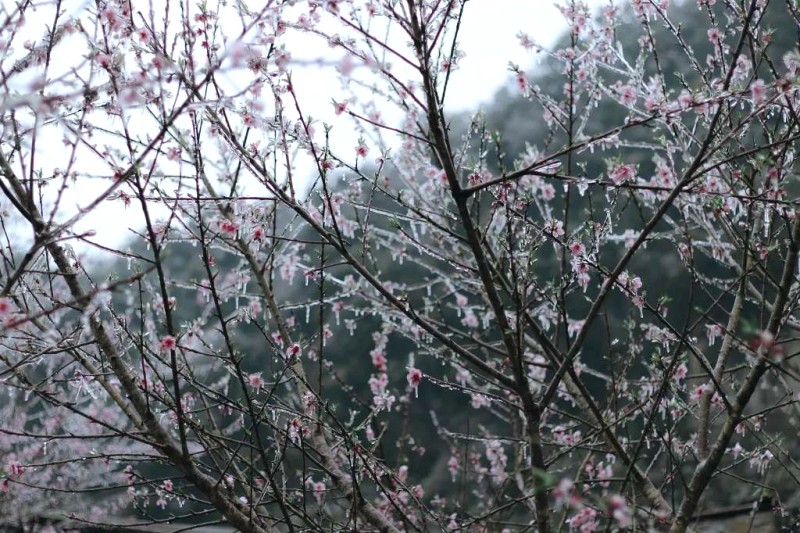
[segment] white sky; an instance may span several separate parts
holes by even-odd
[[[526,69],[533,67],[535,57],[520,46],[517,34],[522,30],[542,46],[549,47],[566,28],[566,23],[551,0],[470,0],[466,6],[459,39],[460,48],[465,54],[457,70],[452,73],[445,103],[445,111],[451,113],[474,109],[490,101],[498,89],[512,81],[512,75],[508,69],[510,61]],[[334,125],[338,145],[354,147],[358,139],[354,131],[343,124],[336,128],[340,118],[334,116],[331,100],[347,98],[332,67],[322,68],[318,66],[306,67],[294,65],[290,67],[293,74],[293,83],[300,97],[304,113]],[[138,226],[134,206],[130,208],[131,213],[123,214],[119,202],[105,202],[99,209],[79,222],[74,229],[79,232],[91,229],[97,232],[95,241],[105,244],[119,243],[130,235],[129,228]],[[290,51],[293,57],[309,58],[328,53],[325,46],[317,39],[305,37],[308,41],[298,40]],[[396,117],[388,110],[381,109],[389,123]],[[70,207],[67,203],[64,208],[73,207],[82,199],[76,194]],[[309,174],[312,169],[297,168],[298,175]],[[606,2],[602,0],[589,0],[589,5],[596,6]],[[330,56],[334,61],[343,53],[339,51]],[[76,5],[85,5],[84,1],[78,0]],[[0,0],[1,5],[11,0]]]
[[[467,4],[460,42],[466,55],[457,71],[453,73],[451,81],[454,85],[448,91],[448,107],[451,111],[477,108],[482,103],[489,103],[497,90],[512,79],[508,69],[509,62],[515,63],[526,69],[532,67],[533,57],[520,46],[516,33],[523,31],[544,46],[550,46],[567,27],[565,21],[556,8],[553,1],[545,0],[473,0]],[[601,5],[601,0],[590,0],[589,5]]]

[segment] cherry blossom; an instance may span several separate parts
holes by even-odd
[[[247,379],[248,383],[251,387],[257,391],[261,389],[265,384],[264,380],[260,373],[255,373],[249,375]]]
[[[160,350],[164,351],[168,351],[176,349],[177,345],[176,339],[172,336],[163,336],[159,342],[159,346]]]
[[[409,386],[413,388],[416,394],[419,386],[422,380],[423,376],[422,372],[418,369],[412,367],[408,369],[407,379]]]

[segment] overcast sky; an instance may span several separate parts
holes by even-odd
[[[512,76],[508,69],[509,61],[528,69],[534,65],[534,56],[520,46],[517,34],[522,30],[544,46],[550,46],[566,27],[566,22],[550,0],[470,0],[466,6],[459,41],[465,56],[451,77],[446,100],[446,111],[451,113],[478,108],[481,104],[490,102],[496,91],[512,81]],[[330,99],[337,98],[336,89],[341,87],[332,66],[326,69],[313,66],[292,65],[293,81],[304,107],[304,114],[336,124]],[[118,243],[130,235],[128,228],[138,226],[137,217],[121,212],[119,202],[105,202],[96,212],[88,216],[75,227],[76,231],[97,230],[96,241],[106,244]],[[291,43],[293,57],[310,58],[320,54],[329,54],[317,39],[306,37],[308,41],[299,40]],[[351,127],[335,127],[338,142],[355,146],[357,139]],[[311,169],[296,168],[298,175],[310,174]],[[606,2],[590,0],[591,5],[596,6]],[[387,120],[391,121],[393,115],[389,113]],[[332,53],[341,55],[340,51]]]

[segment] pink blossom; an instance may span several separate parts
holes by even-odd
[[[555,219],[551,219],[544,227],[543,229],[551,234],[555,238],[561,238],[564,234],[564,226],[563,221]]]
[[[713,346],[717,337],[723,335],[724,331],[722,326],[718,324],[706,324],[706,334],[708,341],[708,346]]]
[[[516,83],[518,88],[523,95],[527,97],[530,93],[530,86],[523,72],[518,72],[516,75]]]
[[[159,344],[160,350],[164,351],[168,351],[173,350],[177,347],[177,343],[175,337],[168,335],[161,338]]]
[[[626,529],[632,526],[632,512],[624,497],[618,494],[614,494],[609,496],[608,500],[610,513],[619,528]]]
[[[478,328],[479,322],[478,318],[472,310],[468,310],[465,314],[464,318],[462,320],[462,324],[472,329]]]
[[[739,456],[743,453],[744,449],[738,441],[731,450],[731,452],[736,460]]]
[[[750,467],[756,469],[759,473],[763,475],[769,467],[770,464],[774,456],[771,451],[768,449],[759,454],[754,452],[749,461]]]
[[[590,533],[595,531],[598,526],[597,521],[598,512],[590,507],[585,507],[569,520],[569,526],[572,528],[580,528],[581,533]]]
[[[353,58],[351,54],[345,54],[340,60],[337,65],[337,69],[340,74],[345,77],[349,77],[355,69],[357,65]]]
[[[692,95],[687,90],[683,90],[678,97],[678,102],[682,110],[686,110],[694,104],[694,99]]]
[[[541,190],[542,198],[546,201],[551,201],[556,197],[555,189],[552,184],[547,183],[547,184],[542,185]]]
[[[408,466],[406,465],[401,465],[398,470],[397,473],[397,478],[401,483],[405,483],[407,479],[408,475]]]
[[[114,30],[119,30],[122,26],[123,20],[120,13],[114,8],[109,6],[104,8],[100,13],[100,16],[103,22],[109,29]]]
[[[314,413],[317,405],[317,399],[312,391],[307,391],[303,396],[303,406],[307,413]]]
[[[448,469],[451,475],[452,481],[456,481],[455,480],[460,468],[459,458],[453,454],[448,461]]]
[[[102,53],[98,53],[95,57],[98,64],[104,69],[110,69],[112,65],[112,58],[110,55]]]
[[[678,383],[679,383],[685,379],[688,373],[688,369],[685,363],[681,363],[675,370],[673,374],[673,380]]]
[[[757,79],[750,85],[751,95],[754,105],[758,106],[763,104],[765,102],[767,90],[764,80],[760,79]]]
[[[636,92],[635,88],[629,85],[625,85],[618,88],[617,90],[620,97],[620,101],[624,106],[629,106],[635,103],[636,99]]]
[[[764,330],[759,333],[758,339],[760,346],[764,348],[764,350],[769,351],[772,346],[774,345],[775,339],[774,335],[768,330]]]
[[[258,391],[266,384],[260,373],[253,373],[248,376],[248,382],[251,387]]]
[[[235,237],[236,233],[238,230],[238,226],[235,222],[225,219],[220,224],[220,230],[228,236],[231,237]]]
[[[359,143],[356,147],[355,149],[357,156],[363,158],[367,156],[369,152],[369,151],[368,147],[364,144],[363,143]]]
[[[293,343],[287,350],[286,355],[289,360],[295,360],[300,356],[301,352],[301,346],[297,343]]]
[[[483,407],[487,407],[491,404],[491,400],[483,394],[471,393],[471,406],[476,409]]]
[[[586,251],[585,246],[581,243],[577,241],[573,241],[569,246],[570,253],[574,256],[580,257],[584,256]]]
[[[336,115],[339,115],[346,111],[349,102],[346,99],[345,101],[339,102],[334,101],[333,103],[334,109]]]
[[[321,503],[327,489],[326,485],[323,481],[319,481],[312,484],[312,491],[317,503]]]
[[[516,36],[519,41],[521,46],[527,50],[531,50],[531,49],[535,48],[535,44],[528,34],[522,32],[518,32]]]
[[[569,508],[576,509],[580,506],[581,500],[580,492],[575,490],[574,483],[570,478],[562,478],[553,492],[555,499],[555,505],[557,509],[559,509],[565,506]]]
[[[452,513],[449,517],[449,521],[447,527],[449,531],[455,531],[459,529],[460,529],[460,527],[456,519],[457,519],[457,513]]]
[[[704,384],[696,387],[692,393],[690,399],[691,403],[698,403],[705,394],[709,394],[714,391],[713,385],[709,384]]]
[[[173,161],[179,161],[181,158],[181,149],[178,147],[170,147],[167,151],[167,159]]]
[[[299,444],[301,436],[303,435],[303,427],[298,418],[293,418],[289,424],[288,432],[290,440],[295,444]]]
[[[373,364],[379,372],[386,372],[387,370],[386,364],[387,360],[382,350],[378,349],[370,351],[371,358]]]
[[[12,460],[8,462],[6,469],[6,475],[11,478],[18,478],[23,474],[25,470],[21,463],[15,460]]]
[[[407,378],[408,383],[416,392],[421,382],[423,377],[423,373],[418,369],[412,367],[408,369]]]
[[[280,49],[274,52],[275,63],[281,73],[285,73],[291,58],[290,54],[284,49]]]
[[[635,180],[635,170],[632,164],[614,164],[611,169],[609,176],[612,182],[617,185]]]

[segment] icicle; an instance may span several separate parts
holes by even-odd
[[[306,324],[309,324],[310,320],[310,306],[306,305],[305,308],[305,318]]]

